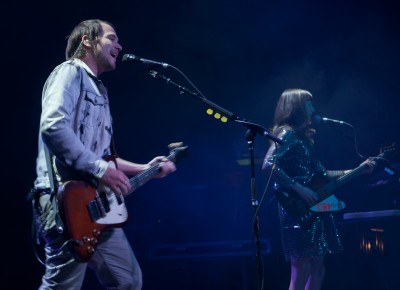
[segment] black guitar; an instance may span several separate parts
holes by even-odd
[[[294,191],[287,192],[279,190],[274,191],[279,202],[286,211],[290,215],[296,220],[301,223],[310,220],[315,213],[338,211],[345,208],[345,203],[335,197],[334,192],[335,190],[344,185],[356,177],[364,173],[368,169],[368,165],[363,164],[352,170],[334,181],[330,181],[326,176],[318,175],[314,175],[308,180],[301,182],[304,185],[315,191],[319,197],[319,201],[311,206]],[[371,159],[378,160],[384,160],[390,153],[394,151],[394,145],[381,149],[381,153],[376,157]]]

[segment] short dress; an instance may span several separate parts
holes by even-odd
[[[302,223],[295,219],[278,203],[279,217],[283,250],[285,258],[288,262],[292,259],[308,257],[314,257],[343,252],[343,247],[338,229],[336,223],[335,214],[331,212],[316,213],[307,223]],[[281,127],[275,134],[284,141],[283,145],[272,145],[269,149],[265,157],[263,165],[263,170],[273,170],[274,184],[274,190],[284,190],[290,192],[293,183],[297,181],[301,183],[302,180],[309,180],[313,174],[323,174],[327,175],[327,172],[320,162],[316,157],[313,146],[307,141],[297,136],[295,132],[288,127]],[[334,176],[338,176],[336,171]]]

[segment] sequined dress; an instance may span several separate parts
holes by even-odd
[[[314,215],[313,219],[307,223],[299,223],[289,215],[285,209],[278,203],[279,216],[283,249],[286,261],[296,258],[320,256],[342,252],[343,248],[338,229],[335,222],[335,217],[333,213],[326,212]],[[277,136],[283,139],[284,143],[276,149],[274,144],[270,147],[265,157],[263,165],[263,170],[274,170],[274,190],[284,190],[290,192],[292,186],[296,181],[307,180],[314,174],[322,174],[329,175],[315,155],[313,146],[306,141],[300,138],[288,127],[282,127],[276,133]],[[339,176],[341,171],[330,171],[330,176]]]

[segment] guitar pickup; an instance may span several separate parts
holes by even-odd
[[[102,203],[102,200],[97,195],[96,198],[90,202],[89,202],[87,206],[91,220],[94,222],[99,219],[105,217],[107,213]]]

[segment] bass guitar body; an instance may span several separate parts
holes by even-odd
[[[320,199],[319,202],[311,206],[294,191],[288,191],[288,192],[277,189],[275,192],[277,199],[281,205],[291,217],[300,223],[303,223],[310,220],[316,212],[329,212],[341,210],[345,208],[345,203],[337,198],[327,189],[331,189],[331,183],[326,175],[318,174],[320,175],[314,175],[308,180],[301,182],[304,186],[308,187],[317,193]]]

